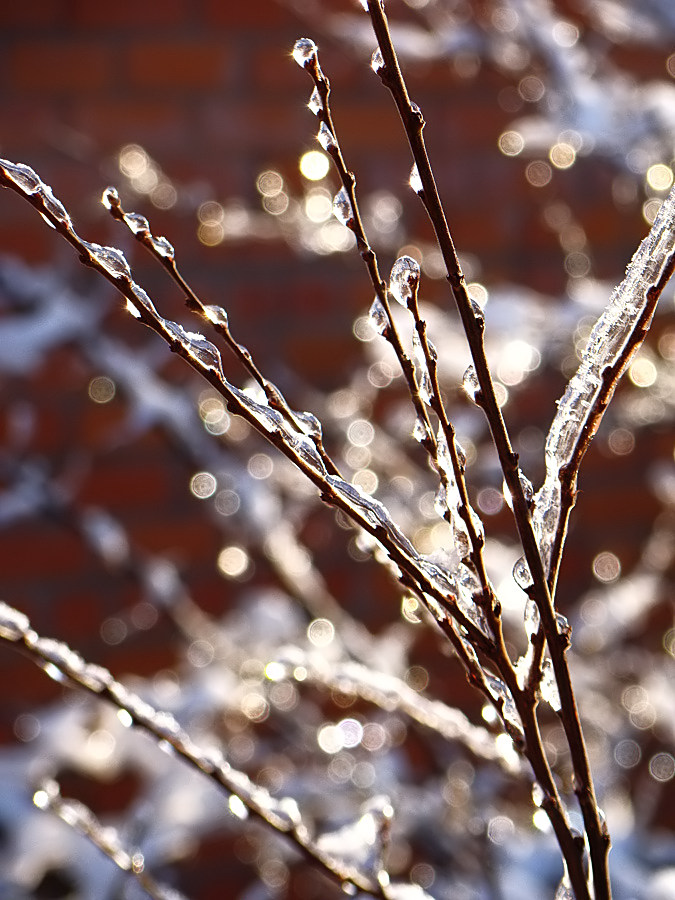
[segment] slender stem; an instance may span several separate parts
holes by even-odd
[[[422,187],[420,195],[432,223],[447,270],[447,276],[467,338],[480,389],[477,399],[487,418],[507,486],[512,496],[514,518],[533,581],[532,596],[538,607],[543,628],[549,646],[562,706],[562,718],[570,749],[577,786],[576,790],[589,840],[596,900],[609,900],[611,893],[607,863],[609,837],[605,824],[600,819],[588,758],[565,655],[567,643],[558,632],[553,602],[530,517],[530,510],[521,483],[517,455],[513,450],[497,400],[484,348],[482,319],[473,308],[434,179],[422,133],[425,122],[420,110],[411,103],[392,42],[383,8],[377,0],[369,4],[369,12],[384,63],[377,71],[394,99],[405,129]]]

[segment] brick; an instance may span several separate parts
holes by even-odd
[[[61,0],[31,0],[31,3],[21,3],[15,2],[3,4],[2,15],[2,24],[4,29],[14,26],[29,26],[33,31],[37,28],[47,28],[63,20],[65,3]]]
[[[62,92],[89,93],[100,91],[111,84],[115,77],[115,63],[111,49],[100,43],[77,41],[43,41],[23,41],[10,51],[8,66],[9,74],[14,90],[55,94]]]
[[[204,16],[206,21],[218,25],[225,26],[229,29],[242,28],[252,28],[258,31],[265,29],[275,28],[281,25],[287,25],[292,15],[275,0],[255,0],[255,2],[224,2],[224,0],[207,0],[204,4]]]
[[[201,89],[214,91],[222,88],[227,74],[227,64],[229,56],[229,49],[224,41],[218,42],[169,40],[160,42],[137,43],[128,49],[124,66],[129,81],[134,85],[152,89],[172,89],[180,91]]]
[[[136,0],[117,0],[113,3],[95,3],[90,0],[76,0],[70,4],[70,20],[75,24],[90,27],[101,27],[109,31],[118,28],[137,32],[139,28],[150,26],[156,29],[163,29],[180,24],[186,20],[188,4],[183,0],[145,0],[141,3]]]
[[[175,102],[153,99],[112,98],[107,96],[90,100],[84,97],[74,112],[72,120],[75,127],[87,134],[95,134],[100,142],[116,149],[126,143],[136,143],[169,146],[184,142],[186,133],[185,124],[176,113]]]

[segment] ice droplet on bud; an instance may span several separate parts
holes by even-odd
[[[131,300],[127,299],[126,304],[126,308],[129,313],[135,318],[140,319],[141,315],[137,308]]]
[[[389,321],[384,307],[379,298],[376,296],[369,310],[369,318],[372,325],[377,332],[386,338],[389,330]]]
[[[311,95],[307,105],[310,110],[314,115],[318,115],[324,109],[322,99],[319,93],[318,88],[315,87]]]
[[[561,710],[561,704],[558,687],[552,663],[550,658],[546,658],[543,663],[542,668],[542,675],[540,685],[540,691],[542,699],[546,701],[556,713]]]
[[[15,641],[21,639],[31,625],[27,616],[0,600],[0,636],[9,640]]]
[[[526,561],[524,557],[520,557],[513,566],[513,577],[515,582],[521,589],[525,591],[532,586],[533,582],[532,576]]]
[[[151,245],[157,254],[165,258],[172,259],[173,261],[175,255],[175,251],[173,246],[164,236],[156,237],[149,235]]]
[[[410,186],[417,194],[421,194],[423,191],[423,187],[418,169],[417,164],[414,164],[411,170],[409,178],[409,182]]]
[[[477,375],[474,366],[470,365],[466,370],[463,377],[462,388],[470,399],[475,402],[480,391],[480,387]]]
[[[530,638],[539,630],[540,617],[536,602],[529,598],[525,605],[524,614],[524,626],[527,634]]]
[[[384,68],[384,62],[380,48],[378,46],[373,52],[371,58],[371,67],[375,73]]]
[[[111,275],[115,278],[126,278],[131,280],[131,270],[123,254],[118,249],[84,241],[82,243],[92,258]]]
[[[119,206],[119,193],[115,187],[110,186],[103,190],[101,201],[106,209],[110,210],[114,207]]]
[[[544,801],[546,796],[544,790],[538,782],[534,782],[532,788],[532,800],[535,806],[541,807]]]
[[[30,167],[22,163],[13,163],[7,160],[1,159],[0,163],[5,173],[24,193],[28,194],[35,193],[41,184],[41,180],[35,171]]]
[[[136,235],[142,232],[149,232],[149,223],[147,218],[137,213],[128,213],[124,215],[124,222],[135,236]]]
[[[293,48],[292,55],[297,64],[302,68],[306,68],[308,64],[317,59],[317,53],[318,49],[316,44],[312,39],[306,38],[299,38],[295,43]]]
[[[418,262],[410,256],[405,255],[398,258],[391,269],[389,289],[394,298],[406,308],[409,302],[416,294],[420,278],[420,267]]]
[[[342,187],[335,196],[333,202],[333,213],[340,223],[349,228],[353,228],[354,223],[354,219],[352,207],[350,199],[344,187]]]
[[[336,147],[336,143],[333,135],[324,122],[322,122],[317,135],[317,140],[325,151],[328,152]]]
[[[206,305],[204,308],[204,313],[207,319],[213,324],[223,326],[224,328],[228,328],[229,324],[227,312],[222,307],[215,305]]]
[[[420,443],[427,439],[428,435],[427,425],[421,417],[417,417],[414,424],[412,432],[412,437]]]

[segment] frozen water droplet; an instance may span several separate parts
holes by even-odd
[[[441,483],[436,493],[434,499],[434,510],[441,518],[445,518],[448,512],[448,506],[447,491],[445,485]]]
[[[546,795],[543,789],[539,783],[535,782],[532,787],[532,800],[535,806],[541,807],[545,799]]]
[[[328,152],[335,149],[336,143],[332,133],[324,122],[322,122],[317,135],[317,140],[325,151]]]
[[[469,297],[472,312],[476,323],[480,330],[483,330],[485,326],[485,321],[483,309],[473,297]]]
[[[130,267],[123,254],[118,249],[84,241],[82,243],[89,253],[90,257],[106,270],[111,275],[115,278],[125,278],[131,281],[132,280]]]
[[[470,399],[475,402],[480,391],[480,387],[477,375],[474,366],[470,365],[466,370],[463,377],[462,388]]]
[[[527,563],[524,557],[520,557],[513,566],[513,577],[515,582],[521,589],[525,591],[532,586],[533,580]]]
[[[520,483],[526,503],[531,508],[534,498],[534,491],[532,483],[519,468],[518,474]]]
[[[173,261],[175,254],[174,246],[163,236],[156,237],[150,234],[149,235],[150,243],[157,254],[164,258],[172,259]]]
[[[126,303],[126,308],[129,313],[135,318],[139,319],[141,318],[141,314],[138,309],[131,300],[127,298]]]
[[[369,4],[368,0],[359,0],[360,4],[365,11],[368,12],[369,10]]]
[[[314,115],[317,115],[324,110],[322,99],[317,87],[315,87],[311,95],[307,105],[310,110]]]
[[[417,417],[414,424],[412,432],[412,437],[420,443],[427,439],[428,435],[427,427],[425,421],[421,417]]]
[[[206,305],[204,308],[204,313],[207,319],[212,323],[216,325],[220,325],[227,329],[229,326],[228,316],[226,311],[222,307],[215,305]]]
[[[389,320],[385,308],[377,296],[371,306],[369,312],[369,318],[372,325],[377,332],[386,338],[389,331]]]
[[[106,209],[110,210],[115,207],[119,207],[119,194],[116,188],[108,186],[103,192],[101,200],[102,203]]]
[[[349,228],[353,228],[354,224],[354,219],[352,207],[349,196],[343,186],[335,196],[333,202],[333,212],[336,218],[344,225]]]
[[[559,884],[554,897],[554,900],[575,900],[573,891],[566,878],[564,878]]]
[[[516,708],[515,703],[508,689],[505,684],[500,678],[490,675],[486,675],[485,678],[488,689],[496,701],[503,700],[502,713],[505,721],[509,722],[516,730],[522,733],[522,724]]]
[[[411,170],[409,178],[409,182],[410,186],[417,194],[421,194],[423,191],[423,187],[418,168],[417,164],[414,164]]]
[[[322,435],[322,425],[318,418],[313,413],[306,411],[294,413],[294,417],[301,427],[304,433],[309,437],[313,439],[321,439]]]
[[[420,267],[418,262],[410,256],[405,255],[398,258],[391,269],[389,289],[394,298],[402,305],[407,307],[410,300],[416,295],[420,278]]]
[[[301,38],[295,41],[292,53],[293,58],[300,67],[305,68],[314,61],[316,61],[318,49],[316,44],[312,39],[306,38]]]
[[[21,639],[29,629],[30,623],[27,616],[0,600],[0,636],[9,640],[15,641]]]
[[[467,460],[466,452],[460,443],[455,439],[455,449],[459,465],[463,469],[465,468]]]
[[[42,199],[43,209],[51,214],[57,221],[61,222],[72,230],[72,223],[69,215],[62,203],[54,195],[51,187],[41,182],[37,191]]]
[[[429,356],[431,360],[436,361],[438,360],[438,352],[435,345],[431,340],[427,339],[427,344]]]
[[[558,632],[563,636],[569,640],[571,636],[572,628],[567,618],[559,612],[556,616],[556,623]]]
[[[174,339],[180,343],[189,353],[193,357],[203,364],[207,369],[216,371],[222,378],[223,372],[220,351],[200,333],[188,332],[178,323],[168,320],[164,320],[164,326]]]
[[[132,233],[136,235],[143,232],[149,232],[150,230],[147,218],[137,213],[128,213],[124,215],[124,222],[132,232]]]
[[[4,159],[0,159],[0,165],[9,179],[10,179],[26,194],[31,194],[36,192],[42,183],[36,172],[30,167],[22,163],[13,163]]]
[[[527,635],[531,638],[539,629],[540,618],[538,609],[536,604],[532,599],[528,599],[525,605],[524,614],[524,625]],[[517,581],[514,570],[514,579]]]
[[[384,67],[384,62],[380,48],[378,46],[373,52],[371,58],[371,67],[375,73],[379,72]]]
[[[544,661],[542,667],[542,675],[540,685],[540,691],[542,699],[546,701],[556,713],[561,710],[561,704],[558,687],[555,676],[551,660],[547,657]]]

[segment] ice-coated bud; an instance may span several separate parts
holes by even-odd
[[[292,53],[293,57],[298,65],[304,69],[309,64],[317,59],[317,55],[318,49],[316,44],[311,38],[300,38],[295,42]]]
[[[418,262],[411,257],[405,255],[398,258],[391,269],[389,289],[393,297],[402,305],[407,307],[410,301],[416,294],[420,278],[420,267]]]

